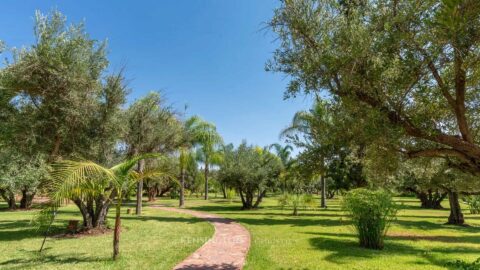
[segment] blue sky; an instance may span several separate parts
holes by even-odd
[[[38,9],[44,13],[56,8],[67,16],[68,20],[75,23],[85,20],[87,30],[92,37],[99,40],[108,39],[110,70],[119,70],[122,66],[126,66],[126,75],[132,92],[129,97],[130,102],[153,90],[161,90],[173,106],[180,111],[188,104],[187,115],[197,114],[216,124],[225,141],[237,144],[243,139],[262,146],[278,141],[279,131],[287,125],[296,111],[306,109],[310,106],[310,99],[303,97],[283,101],[283,93],[288,80],[284,75],[264,72],[264,66],[276,47],[274,35],[265,29],[265,24],[272,16],[274,8],[279,5],[278,1],[266,0],[184,0],[158,1],[27,1],[3,0],[0,21],[0,40],[4,40],[9,47],[33,44],[33,12]]]

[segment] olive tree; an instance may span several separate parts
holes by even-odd
[[[237,149],[231,149],[224,153],[224,162],[221,163],[218,175],[219,180],[223,182],[228,182],[231,186],[235,187],[242,201],[242,209],[248,210],[258,208],[268,190],[273,188],[278,184],[278,180],[282,169],[282,164],[280,159],[266,149],[268,148],[263,149],[258,147],[250,146],[244,141]]]
[[[409,158],[424,157],[445,159],[450,167],[475,174],[480,174],[479,108],[479,78],[478,73],[480,62],[480,2],[472,0],[429,0],[423,1],[393,0],[371,1],[301,0],[283,0],[270,23],[271,28],[278,36],[280,44],[272,59],[267,65],[268,70],[285,73],[292,79],[285,93],[287,97],[303,93],[316,93],[332,99],[346,112],[356,119],[355,126],[363,127],[364,134],[382,141],[384,146]]]
[[[7,59],[5,67],[0,70],[0,121],[0,144],[9,146],[24,156],[45,156],[48,163],[61,159],[80,158],[93,160],[105,166],[114,162],[115,152],[122,130],[121,109],[128,91],[122,72],[111,75],[105,75],[108,62],[106,55],[106,44],[90,38],[83,23],[68,25],[66,16],[57,11],[47,15],[36,12],[34,29],[35,43],[20,50],[11,49],[13,57]],[[109,206],[108,199],[103,196],[110,187],[98,187],[98,197],[71,197],[84,216],[84,225],[88,228],[103,224]]]

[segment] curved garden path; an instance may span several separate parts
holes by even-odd
[[[185,209],[157,206],[151,206],[162,210],[188,214],[208,221],[214,226],[215,230],[213,237],[186,259],[174,267],[174,270],[191,270],[195,269],[216,270],[235,270],[243,268],[250,245],[250,234],[243,226],[236,222],[229,219],[223,218],[213,214]]]

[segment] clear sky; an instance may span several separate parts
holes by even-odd
[[[122,66],[126,66],[126,75],[132,92],[129,97],[130,102],[152,90],[162,90],[171,105],[180,111],[188,104],[187,116],[196,114],[216,124],[225,141],[237,144],[243,139],[262,146],[278,141],[279,131],[287,125],[296,111],[309,108],[310,98],[299,97],[293,100],[283,100],[283,95],[288,79],[284,75],[264,72],[264,65],[276,47],[274,35],[265,28],[265,24],[272,16],[274,8],[279,5],[278,1],[268,0],[181,0],[159,1],[34,1],[3,0],[1,4],[2,12],[0,19],[0,37],[9,47],[33,44],[33,16],[36,9],[45,13],[55,8],[65,14],[70,22],[77,23],[85,19],[87,32],[95,39],[108,39],[110,69],[119,70]]]

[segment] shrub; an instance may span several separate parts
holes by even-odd
[[[278,199],[277,198],[278,204],[282,210],[287,206],[291,206],[293,210],[293,215],[298,215],[298,211],[300,208],[305,209],[309,208],[314,209],[316,203],[314,199],[314,196],[310,194],[290,194],[286,193],[281,195],[280,195]]]
[[[463,199],[463,200],[469,207],[470,213],[473,214],[479,214],[480,212],[480,196],[478,195],[473,195],[471,196],[465,196]]]
[[[394,219],[398,208],[390,194],[384,191],[373,191],[365,189],[356,189],[347,193],[343,200],[343,208],[353,223],[356,232],[359,238],[360,246],[371,249],[383,249],[383,244],[384,237],[392,220]]]
[[[170,192],[170,198],[173,199],[178,199],[179,197],[179,193],[176,189],[172,189]]]
[[[226,196],[230,203],[232,202],[236,195],[236,193],[234,189],[232,188],[228,188],[226,191]]]
[[[461,260],[457,260],[452,262],[448,262],[445,266],[453,269],[464,270],[480,270],[480,258],[479,258],[472,262],[466,262]]]
[[[287,206],[289,205],[289,195],[287,193],[283,193],[285,194],[280,195],[277,200],[278,205],[282,210]]]

